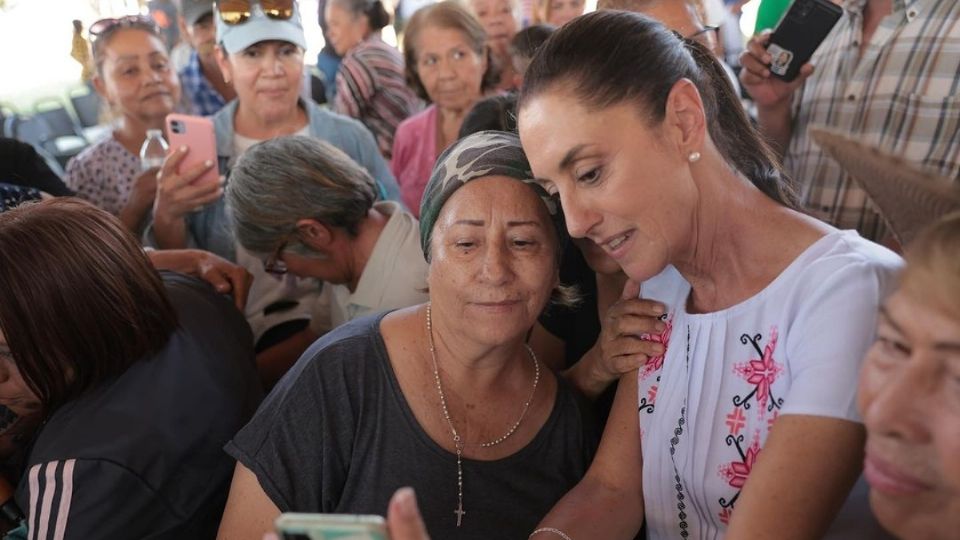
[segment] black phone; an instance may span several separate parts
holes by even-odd
[[[842,16],[842,8],[829,0],[795,0],[785,14],[772,34],[767,47],[767,52],[773,57],[769,69],[773,75],[788,82],[793,81],[799,73],[801,67],[808,61]]]

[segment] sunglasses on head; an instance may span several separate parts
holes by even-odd
[[[271,19],[278,20],[288,20],[292,18],[294,10],[294,0],[218,0],[217,5],[217,12],[222,22],[228,25],[236,25],[244,23],[252,17],[253,5],[258,4],[265,15]]]
[[[156,34],[159,32],[157,25],[149,16],[141,15],[131,15],[118,18],[105,18],[97,21],[90,25],[88,32],[91,37],[97,38],[121,28],[141,28]]]

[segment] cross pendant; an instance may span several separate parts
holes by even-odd
[[[460,527],[461,525],[462,518],[466,513],[463,509],[462,505],[462,501],[461,500],[458,504],[458,508],[453,512],[457,515],[457,527]]]

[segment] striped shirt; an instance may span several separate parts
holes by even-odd
[[[814,143],[808,132],[809,127],[826,126],[846,132],[860,141],[900,156],[921,167],[955,180],[960,174],[960,12],[960,3],[955,0],[894,0],[892,13],[882,20],[860,58],[864,10],[868,0],[848,0],[844,5],[845,14],[811,60],[817,69],[795,96],[793,137],[785,157],[785,169],[801,184],[804,203],[811,214],[840,228],[855,228],[865,237],[879,241],[886,235],[886,227],[862,188]]]
[[[343,58],[336,80],[337,91],[334,106],[335,112],[358,119],[373,133],[382,154],[389,159],[391,155],[396,128],[403,120],[422,109],[423,104],[405,82],[403,59],[399,52],[376,36],[372,36],[353,47]]]

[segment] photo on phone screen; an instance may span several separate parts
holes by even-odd
[[[796,0],[787,11],[770,37],[767,51],[772,57],[770,71],[775,76],[789,82],[796,78],[802,66],[808,62],[814,53],[842,16],[842,8],[829,0]]]

